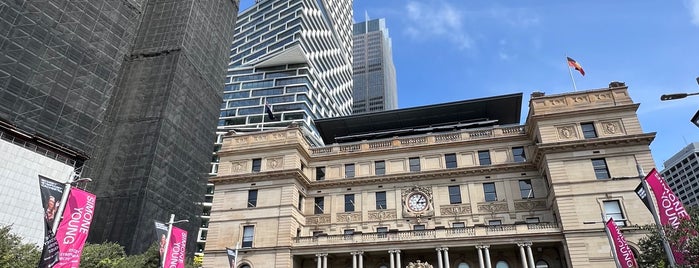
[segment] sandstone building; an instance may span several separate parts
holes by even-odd
[[[237,267],[319,268],[332,267],[415,267],[426,262],[435,267],[449,268],[480,267],[615,267],[601,217],[615,217],[629,242],[637,252],[637,241],[645,235],[636,226],[653,222],[650,214],[633,191],[639,183],[637,164],[649,171],[654,164],[649,147],[656,133],[643,133],[636,114],[639,104],[633,102],[624,83],[614,82],[607,88],[546,96],[542,93],[532,93],[525,125],[519,124],[522,93],[412,108],[326,119],[315,121],[326,146],[311,147],[298,127],[264,132],[226,135],[223,140],[217,177],[210,180],[215,186],[204,261],[204,267],[228,267],[225,248],[241,244]],[[599,224],[583,224],[596,220]]]

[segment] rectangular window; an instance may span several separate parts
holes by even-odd
[[[248,200],[247,207],[256,207],[257,204],[257,200],[258,190],[249,190],[248,193]]]
[[[345,164],[345,177],[347,178],[351,178],[355,176],[355,165],[353,164]]]
[[[315,197],[314,204],[314,214],[324,214],[324,197]]]
[[[496,201],[497,201],[497,197],[496,190],[494,183],[483,183],[484,194],[485,196],[485,201],[489,202]]]
[[[535,224],[540,223],[540,221],[539,217],[529,217],[525,219],[525,222],[528,224]]]
[[[417,172],[421,170],[420,163],[420,158],[418,157],[412,157],[414,158],[409,158],[409,167],[411,172]]]
[[[346,238],[352,239],[351,238],[354,234],[355,230],[353,229],[345,229],[343,232],[343,234],[345,235],[345,239]]]
[[[254,226],[250,225],[246,226],[244,226],[243,233],[242,247],[245,248],[250,248],[253,246],[254,234]]]
[[[388,227],[377,227],[377,230],[376,230],[378,238],[383,238],[387,237],[387,234],[389,230]]]
[[[317,237],[322,235],[324,234],[323,231],[313,231],[312,234],[313,237]]]
[[[464,222],[455,222],[452,224],[452,228],[465,228],[465,226]]]
[[[386,199],[386,192],[384,191],[380,191],[382,192],[376,192],[376,209],[385,209],[387,208]]]
[[[316,167],[316,179],[317,181],[321,181],[325,179],[325,167]]]
[[[261,170],[261,159],[257,158],[259,159],[253,159],[252,162],[252,172],[260,172]]]
[[[346,194],[345,197],[345,212],[351,212],[355,211],[354,194]]]
[[[611,178],[608,170],[606,161],[603,157],[599,159],[591,159],[592,163],[595,174],[597,179],[607,179]]]
[[[620,202],[617,200],[608,200],[610,201],[605,201],[603,202],[604,206],[605,217],[605,221],[610,220],[608,219],[613,218],[616,225],[619,226],[626,226],[624,216],[621,210]]]
[[[456,185],[457,186],[449,186],[449,194],[450,204],[461,204],[461,199],[460,186]]]
[[[457,168],[457,161],[456,154],[445,154],[445,164],[447,169],[453,168]]]
[[[414,225],[414,228],[413,229],[417,231],[420,231],[425,230],[425,225],[421,224],[419,225]]]
[[[482,151],[478,151],[479,162],[481,166],[484,166],[491,165],[491,161],[490,154],[489,150],[484,150]]]
[[[502,224],[501,221],[502,220],[489,220],[488,223],[489,226],[498,226]]]
[[[526,179],[528,180],[519,180],[519,185],[521,197],[523,199],[527,199],[534,198],[533,188],[532,187],[531,180]]]
[[[585,123],[581,123],[581,127],[583,132],[583,135],[585,139],[596,138],[597,136],[594,124],[595,123],[589,122]]]
[[[516,163],[522,162],[526,162],[525,152],[524,151],[524,147],[514,147],[512,148],[513,158],[514,162],[518,162]]]
[[[385,161],[375,161],[375,175],[385,175]]]

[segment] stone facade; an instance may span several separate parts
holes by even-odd
[[[637,226],[652,223],[652,218],[633,191],[639,183],[636,164],[649,171],[654,165],[649,146],[656,134],[642,132],[636,113],[639,104],[633,103],[624,84],[616,83],[607,88],[548,96],[533,94],[529,103],[529,112],[525,125],[490,127],[315,147],[309,145],[298,128],[240,135],[230,134],[224,137],[217,177],[211,179],[215,186],[204,261],[204,267],[227,267],[225,248],[241,245],[237,267],[355,267],[614,267],[610,247],[604,231],[601,217],[621,214],[624,234],[634,249],[639,250],[636,242],[645,234]],[[583,224],[584,221],[599,221],[599,224]]]

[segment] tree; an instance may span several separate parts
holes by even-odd
[[[697,234],[699,230],[699,207],[687,207],[687,211],[691,218],[691,220],[682,221],[678,228],[673,228],[670,226],[663,226],[667,239],[671,247],[684,251],[685,265],[679,267],[699,267],[699,238]],[[645,229],[650,231],[647,236],[639,241],[642,252],[639,257],[639,262],[642,267],[666,267],[668,262],[663,248],[662,241],[658,227],[655,224],[644,226]]]
[[[39,261],[40,255],[40,251],[37,245],[31,244],[23,243],[20,236],[11,233],[11,226],[0,226],[0,267],[36,267]]]

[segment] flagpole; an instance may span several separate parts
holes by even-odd
[[[615,263],[617,268],[622,268],[617,255],[615,243],[614,242],[609,229],[607,226],[605,219],[604,214],[602,214],[602,222],[604,225],[604,229],[608,239],[611,249]],[[613,220],[613,218],[611,218],[614,224],[616,224]]]
[[[569,69],[569,73],[574,89],[574,91],[578,91],[577,90],[576,84],[574,78],[572,74],[572,71],[569,64],[568,59],[567,53],[565,54],[566,58],[566,64],[568,71]]]
[[[261,131],[264,131],[265,116],[268,103],[267,105],[266,97],[265,99],[264,97],[263,111],[262,116],[262,120]]]
[[[238,252],[239,246],[239,242],[236,243],[235,254],[234,259],[233,268],[237,267]]]
[[[661,241],[669,263],[669,267],[677,267],[674,256],[664,231],[664,227],[661,223],[655,207],[656,201],[654,200],[654,196],[649,193],[651,193],[647,184],[646,180],[644,179],[645,175],[643,169],[637,161],[636,165],[638,174],[642,185],[645,192],[651,203],[649,209],[657,226],[659,230]]]

